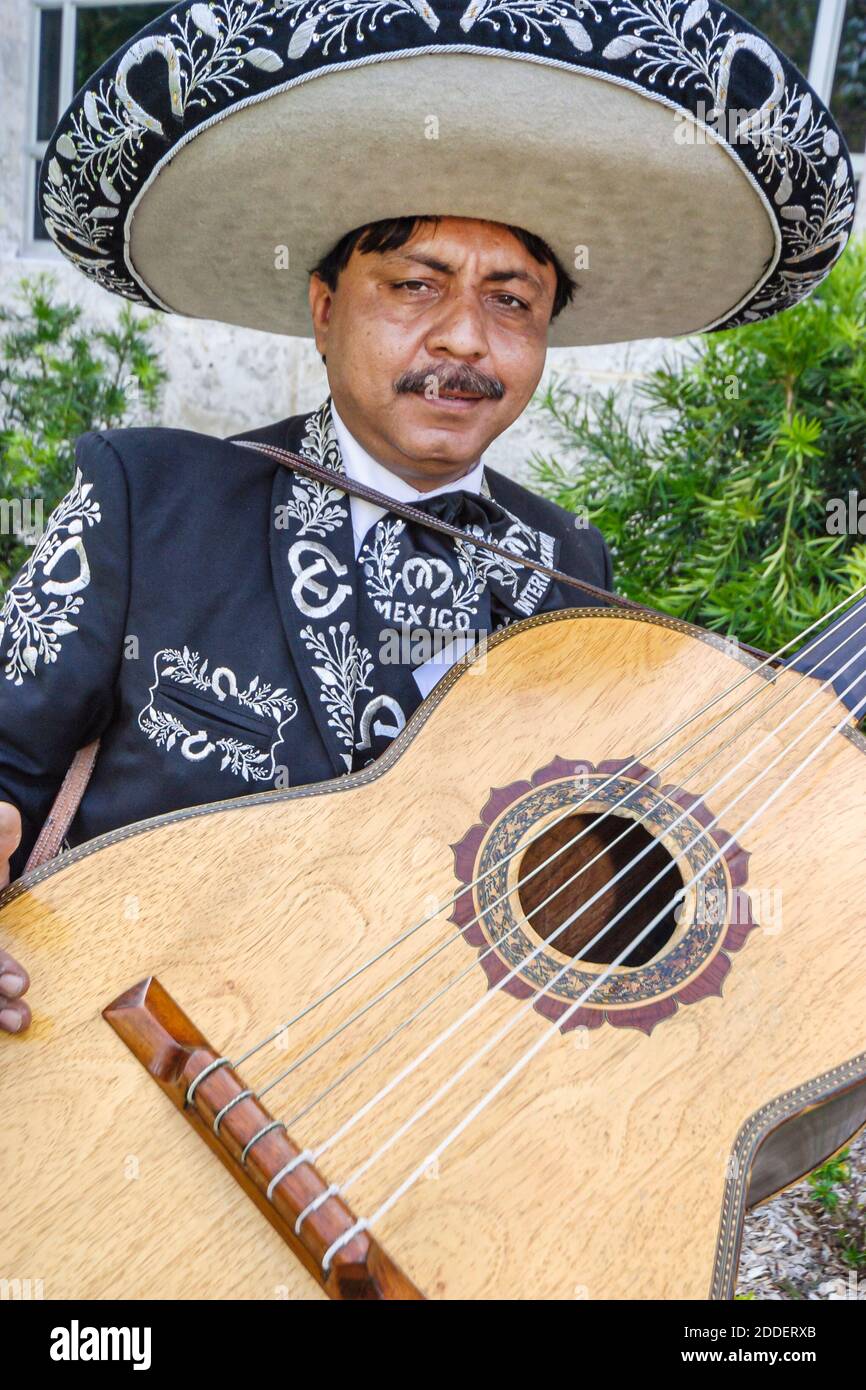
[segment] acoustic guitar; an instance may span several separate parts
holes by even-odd
[[[27,873],[0,894],[0,939],[31,971],[32,1028],[2,1041],[4,1278],[42,1279],[45,1298],[731,1298],[745,1210],[796,1180],[839,1148],[866,1123],[866,742],[856,728],[866,701],[847,709],[826,683],[764,662],[684,622],[595,607],[548,614],[510,626],[448,671],[380,760],[352,776],[175,811],[100,836]]]

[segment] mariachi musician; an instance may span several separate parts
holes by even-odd
[[[487,449],[524,412],[542,376],[549,346],[597,344],[732,328],[781,312],[815,289],[842,252],[854,219],[853,167],[835,122],[801,75],[767,39],[715,0],[470,0],[270,0],[224,0],[215,6],[180,0],[116,52],[78,92],[49,141],[38,184],[45,227],[63,254],[106,290],[162,311],[314,339],[327,371],[328,396],[315,410],[222,439],[178,428],[93,429],[76,439],[74,480],[5,597],[0,622],[0,872],[20,876],[76,750],[99,738],[99,755],[63,846],[172,810],[342,776],[376,760],[452,662],[493,630],[542,612],[605,601],[544,574],[544,566],[610,591],[612,562],[601,533],[486,464]],[[346,477],[503,546],[514,561],[403,519],[339,487]],[[29,1024],[26,969],[0,952],[0,1028],[15,1033]],[[331,471],[334,486],[299,475],[244,442],[285,447]],[[813,649],[804,669],[824,678]]]

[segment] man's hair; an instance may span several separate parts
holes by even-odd
[[[384,252],[399,249],[412,237],[419,222],[439,223],[440,215],[417,215],[383,219],[357,228],[345,234],[309,273],[318,275],[332,291],[336,289],[339,273],[347,264],[356,247],[362,253]],[[504,224],[539,264],[553,264],[556,274],[556,287],[551,317],[551,322],[572,299],[577,286],[576,282],[565,270],[555,253],[541,237],[513,225]]]

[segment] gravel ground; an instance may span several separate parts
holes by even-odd
[[[844,1300],[853,1298],[866,1302],[866,1253],[863,1265],[856,1271],[842,1259],[841,1232],[854,1233],[858,1250],[866,1252],[866,1132],[851,1144],[848,1161],[850,1178],[838,1186],[839,1205],[832,1215],[817,1201],[810,1183],[804,1180],[746,1215],[736,1294],[760,1300]]]

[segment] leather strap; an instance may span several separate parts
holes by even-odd
[[[491,540],[477,536],[420,510],[409,503],[400,502],[363,484],[359,483],[281,447],[248,440],[233,440],[241,447],[252,448],[270,456],[291,469],[330,486],[373,503],[392,513],[475,546],[481,546],[513,562],[517,558],[513,552]],[[605,604],[668,620],[669,615],[587,582],[575,578],[559,570],[529,558],[519,557],[520,566],[533,569],[556,581],[603,600]],[[740,649],[760,660],[779,665],[783,663],[759,649],[740,643]]]
[[[24,869],[25,874],[53,857],[59,852],[62,841],[75,814],[93,769],[100,741],[97,739],[77,751],[30,853]]]
[[[248,440],[233,440],[238,446],[257,450],[305,476],[373,503],[392,513],[475,546],[481,546],[512,562],[516,558],[513,552],[493,541],[473,534],[348,478],[281,447]],[[76,753],[25,866],[25,873],[56,855],[77,809],[92,772],[99,746],[98,739]],[[528,558],[520,557],[520,565],[536,570],[550,578],[614,606],[655,617],[668,617],[658,611]],[[767,653],[741,643],[741,649],[762,661],[768,661]]]

